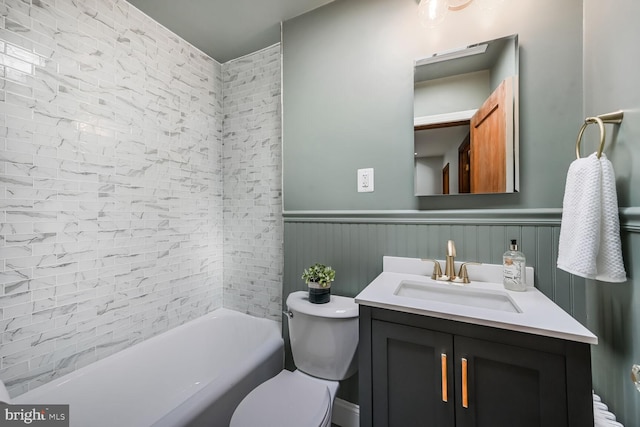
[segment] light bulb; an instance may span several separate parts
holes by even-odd
[[[448,11],[448,0],[421,0],[418,7],[418,16],[423,26],[428,27],[434,27],[440,24],[444,19]]]

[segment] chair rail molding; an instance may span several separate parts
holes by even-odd
[[[463,225],[543,225],[552,226],[561,224],[562,208],[540,208],[538,209],[481,209],[459,210],[435,210],[429,211],[407,210],[309,210],[283,211],[284,222],[357,223],[389,223]],[[625,231],[640,232],[640,207],[624,207],[619,209],[621,229]]]

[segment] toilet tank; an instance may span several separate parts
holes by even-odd
[[[353,298],[331,295],[330,302],[323,304],[310,303],[308,299],[308,292],[300,291],[289,294],[286,304],[290,313],[288,321],[290,340],[295,366],[301,371],[315,377],[330,380],[343,380],[354,374],[357,369],[358,328],[358,307]]]

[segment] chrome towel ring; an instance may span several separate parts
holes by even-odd
[[[605,131],[604,123],[608,123],[621,124],[624,114],[622,110],[593,117],[587,117],[578,134],[576,145],[576,158],[580,159],[580,144],[584,133],[588,125],[596,123],[598,124],[600,131],[600,142],[596,157],[600,158],[604,149],[606,132]]]

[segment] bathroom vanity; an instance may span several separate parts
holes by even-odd
[[[590,345],[597,343],[598,338],[532,286],[523,292],[504,291],[496,279],[501,266],[469,266],[470,285],[462,286],[435,282],[429,278],[431,265],[418,259],[385,257],[383,272],[355,298],[360,310],[360,426],[514,427],[557,427],[593,425]],[[529,269],[528,282],[532,285],[533,271]]]

